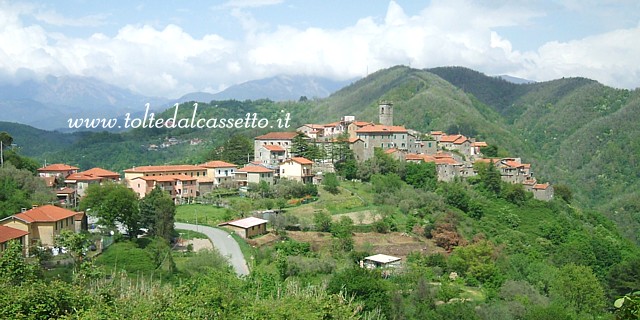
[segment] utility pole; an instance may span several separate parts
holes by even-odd
[[[0,167],[2,168],[4,167],[3,150],[3,141],[0,140]]]

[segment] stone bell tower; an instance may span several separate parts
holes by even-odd
[[[379,120],[380,124],[388,126],[392,126],[393,124],[393,105],[391,102],[385,101],[380,101],[379,104]]]

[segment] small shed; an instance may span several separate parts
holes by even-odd
[[[267,233],[267,224],[268,220],[266,220],[254,217],[245,218],[222,223],[218,226],[225,226],[233,230],[243,238],[250,238],[259,235]]]
[[[362,266],[369,269],[382,268],[395,268],[400,266],[400,262],[401,258],[391,256],[383,254],[378,254],[370,256],[364,258]]]

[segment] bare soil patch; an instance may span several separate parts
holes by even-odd
[[[375,222],[375,220],[372,214],[371,210],[362,210],[364,211],[359,211],[340,214],[333,215],[332,218],[333,221],[337,221],[343,216],[347,216],[353,220],[354,224],[360,224],[364,225],[371,224]]]
[[[445,250],[436,246],[432,240],[417,236],[412,236],[404,233],[394,232],[385,234],[369,232],[371,233],[353,233],[353,237],[356,250],[361,250],[365,249],[370,250],[374,253],[380,253],[405,258],[410,252],[420,252],[426,254],[445,253]],[[311,243],[312,249],[315,250],[330,249],[332,238],[331,233],[319,232],[288,231],[287,235],[294,240],[298,241]]]

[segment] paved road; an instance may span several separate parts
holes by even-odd
[[[175,222],[175,229],[180,229],[196,231],[204,234],[208,236],[213,244],[220,253],[222,255],[228,258],[230,263],[236,271],[237,275],[248,275],[249,271],[246,262],[238,244],[229,234],[222,230],[206,226],[181,223]]]

